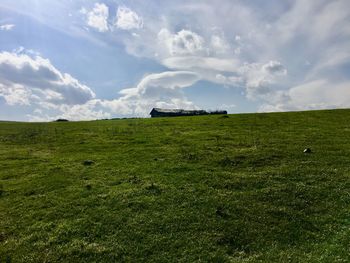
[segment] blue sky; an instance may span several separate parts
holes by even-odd
[[[147,117],[152,107],[217,110],[226,108],[230,113],[243,112],[260,112],[302,110],[350,107],[350,3],[346,0],[288,0],[284,1],[270,0],[171,1],[167,0],[130,1],[42,0],[0,0],[0,120],[47,121],[62,117],[74,120],[85,120],[116,117]]]

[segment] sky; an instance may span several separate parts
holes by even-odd
[[[83,0],[0,0],[0,120],[33,121],[50,121],[60,118],[72,120],[87,120],[124,117],[148,117],[152,107],[215,110],[226,110],[230,113],[289,111],[309,110],[350,107],[350,2],[346,0],[181,0],[105,0],[101,1]]]

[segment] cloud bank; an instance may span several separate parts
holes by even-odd
[[[6,52],[0,52],[0,97],[3,97],[9,105],[29,105],[34,104],[49,108],[62,104],[71,105],[84,104],[95,97],[94,92],[88,87],[84,85],[67,73],[62,73],[52,65],[50,61],[39,56],[34,57],[26,54],[22,54]]]
[[[276,111],[350,107],[347,92],[350,88],[349,62],[350,56],[350,10],[346,0],[313,2],[305,0],[297,0],[284,3],[269,1],[263,6],[242,1],[224,1],[214,7],[211,1],[195,2],[186,2],[170,5],[163,13],[164,21],[155,22],[150,19],[144,23],[144,37],[124,41],[127,51],[132,55],[151,58],[171,70],[186,70],[195,73],[202,80],[243,91],[248,101],[254,101],[258,106],[257,111]],[[234,19],[222,19],[234,16]]]
[[[198,74],[188,71],[172,71],[146,75],[135,88],[121,89],[119,98],[112,100],[106,100],[96,99],[95,93],[87,86],[81,83],[69,74],[60,72],[49,60],[37,55],[37,56],[20,53],[1,52],[0,55],[0,95],[8,105],[34,106],[36,111],[28,117],[35,121],[44,120],[50,120],[58,118],[67,118],[73,120],[84,120],[106,118],[113,116],[113,114],[119,114],[131,116],[140,116],[144,117],[148,115],[150,109],[155,106],[159,107],[184,108],[195,108],[192,102],[188,101],[182,90],[192,85],[199,80]],[[44,112],[49,109],[52,113],[49,115]]]

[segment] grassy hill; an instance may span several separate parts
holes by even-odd
[[[0,123],[0,261],[17,262],[139,262],[145,261],[172,262],[350,262],[350,110],[307,112],[190,117],[61,123]],[[303,153],[304,148],[311,148],[312,152],[308,154]]]

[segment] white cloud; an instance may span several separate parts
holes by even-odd
[[[3,24],[5,25],[0,25],[0,31],[8,31],[12,30],[15,26],[14,24]]]
[[[265,96],[270,96],[272,92],[276,91],[272,89],[273,85],[287,75],[287,71],[281,63],[277,61],[271,61],[265,64],[258,63],[246,64],[242,66],[239,70],[241,76],[242,76],[247,97],[249,99],[255,100]]]
[[[115,26],[118,28],[125,30],[139,29],[143,27],[143,20],[137,13],[126,7],[120,6],[117,10],[117,14]]]
[[[62,105],[58,108],[62,113],[54,117],[50,117],[51,119],[55,119],[62,118],[70,120],[91,120],[102,119],[111,118],[111,113],[102,108],[99,100],[91,100],[82,105],[75,105],[71,106],[67,105]]]
[[[199,35],[189,30],[182,30],[176,33],[177,34],[173,34],[168,30],[163,28],[158,34],[158,40],[160,44],[165,46],[166,50],[170,56],[181,55],[192,55],[200,53],[204,50],[204,39]]]
[[[239,61],[232,59],[228,59],[212,57],[198,56],[183,56],[181,57],[172,57],[164,59],[161,63],[165,66],[171,69],[180,70],[189,70],[196,73],[202,80],[204,80],[219,84],[228,85],[237,85],[238,72],[240,68]]]
[[[314,44],[320,43],[322,45],[327,43],[327,41],[332,41],[332,38],[339,37],[344,33],[344,29],[348,27],[349,17],[349,4],[347,0],[329,1],[318,1],[296,0],[288,12],[282,15],[276,24],[276,28],[279,34],[281,34],[279,39],[283,41],[283,42],[290,41],[297,37],[302,36]]]
[[[118,116],[148,116],[150,110],[154,107],[179,108],[197,108],[194,104],[186,98],[183,92],[184,88],[191,86],[199,80],[199,76],[195,73],[188,71],[171,71],[147,75],[140,81],[136,87],[121,90],[119,98],[112,100],[105,100],[95,99],[95,95],[92,90],[78,81],[67,73],[62,73],[52,65],[50,61],[39,56],[23,54],[26,52],[16,53],[2,52],[0,55],[0,97],[4,98],[5,102],[11,106],[16,105],[31,106],[33,113],[26,116],[32,121],[48,121],[60,118],[64,118],[72,120],[85,120],[109,118],[114,114]]]
[[[222,37],[217,35],[213,35],[211,38],[211,49],[217,54],[223,54],[227,53],[230,49],[231,48],[229,43]]]
[[[183,94],[182,89],[191,86],[199,80],[198,75],[192,72],[186,71],[170,71],[155,74],[151,74],[143,78],[135,88],[125,89],[120,92],[121,96],[120,98],[110,101],[107,100],[101,101],[101,105],[115,113],[127,115],[147,116],[153,107],[180,108],[196,108]]]
[[[196,109],[196,107],[192,102],[187,99],[182,91],[183,89],[192,85],[199,79],[195,73],[186,71],[175,71],[173,72],[165,72],[147,75],[140,81],[136,87],[121,90],[119,98],[112,100],[91,99],[83,104],[70,105],[62,104],[54,108],[54,113],[48,115],[42,111],[37,111],[32,114],[28,115],[31,121],[48,121],[63,118],[71,120],[88,120],[110,118],[114,116],[130,116],[147,117],[153,107]]]
[[[4,97],[7,103],[11,105],[18,104],[23,105],[36,104],[51,107],[62,104],[72,105],[79,104],[83,104],[95,97],[94,92],[88,87],[84,85],[67,73],[62,73],[52,65],[50,61],[39,56],[30,56],[25,54],[21,54],[5,52],[0,52],[0,96]]]
[[[210,69],[211,71],[234,72],[238,70],[239,66],[238,61],[234,59],[222,59],[213,57],[195,56],[188,56],[184,57],[172,57],[162,60],[162,64],[170,68],[175,69]]]
[[[93,10],[82,9],[88,23],[90,17],[99,19],[91,19],[89,26],[103,32],[110,31],[100,39],[109,45],[116,42],[124,44],[128,53],[140,57],[146,57],[167,68],[166,70],[189,71],[196,76],[197,80],[204,80],[230,88],[239,88],[251,101],[245,102],[249,107],[258,107],[263,104],[265,108],[278,110],[287,109],[299,109],[347,105],[347,96],[346,83],[350,83],[348,73],[350,53],[350,12],[348,0],[320,1],[299,0],[287,1],[265,1],[263,6],[252,1],[240,1],[222,0],[219,5],[207,0],[201,2],[190,0],[169,1],[140,3],[137,7],[148,21],[143,24],[143,17],[126,7],[117,8],[116,17],[109,17],[108,7],[102,8],[96,4]],[[102,110],[128,114],[145,112],[150,105],[183,105],[194,106],[186,97],[183,88],[169,89],[167,83],[163,82],[155,87],[147,75],[135,88],[122,90],[120,99],[108,101],[96,100],[93,105],[80,107],[93,110],[92,115]],[[55,89],[32,89],[18,81],[6,93],[2,87],[2,95],[8,103],[25,105],[35,100],[35,96],[46,99],[44,105],[49,108],[53,101],[57,102],[65,100],[65,95]],[[331,95],[327,89],[329,85],[341,95]],[[145,91],[141,88],[143,80],[147,83]],[[164,79],[157,74],[149,74],[157,79]],[[132,31],[127,33],[116,29],[111,33],[113,28]],[[108,25],[108,21],[114,21],[114,26]],[[177,77],[168,77],[167,81],[174,78],[177,82]],[[21,92],[22,96],[11,96]],[[225,98],[227,105],[232,104]],[[78,105],[74,102],[68,105]]]
[[[287,71],[281,63],[277,61],[270,61],[266,64],[258,63],[247,63],[240,65],[238,60],[234,59],[223,59],[211,57],[189,56],[187,57],[173,57],[165,59],[162,64],[170,68],[179,70],[184,69],[190,70],[197,73],[200,78],[211,82],[235,87],[244,88],[246,92],[247,98],[254,100],[259,99],[261,95],[266,95],[273,91],[272,86],[282,79],[287,76]]]
[[[10,86],[6,86],[0,83],[0,97],[4,98],[7,104],[12,106],[17,104],[20,105],[30,105],[30,99],[32,94],[30,90],[30,89],[27,88],[21,85],[15,84]]]
[[[273,94],[274,95],[266,99],[266,103],[260,107],[260,111],[279,111],[302,110],[327,109],[330,108],[350,108],[350,81],[342,81],[338,83],[333,83],[325,79],[320,79],[314,81],[308,82],[290,89],[286,91]]]
[[[95,3],[94,8],[90,11],[88,11],[84,8],[82,8],[80,12],[85,15],[86,15],[86,19],[87,25],[99,31],[100,32],[105,32],[109,30],[108,24],[109,10],[108,6],[102,3]]]
[[[320,79],[291,88],[288,93],[290,100],[288,104],[296,108],[300,109],[304,109],[327,108],[350,107],[350,82],[346,81],[346,82],[333,83],[325,79]]]
[[[239,55],[241,54],[241,48],[239,47],[234,49],[234,54]]]
[[[31,114],[27,114],[29,121],[42,122],[53,121],[57,119],[67,119],[71,121],[92,120],[103,119],[107,119],[112,117],[110,110],[106,110],[101,104],[101,100],[93,99],[83,104],[71,105],[59,105],[53,109],[51,109],[48,113],[47,109],[42,109],[38,108],[34,110]]]
[[[240,35],[232,34],[233,42],[232,47],[229,43],[222,29],[218,27],[214,27],[204,36],[191,30],[183,29],[174,33],[170,30],[166,28],[161,28],[157,35],[157,44],[152,44],[148,43],[142,50],[147,49],[154,49],[155,54],[154,59],[158,60],[161,64],[172,70],[189,70],[196,73],[199,78],[210,82],[238,88],[243,88],[247,97],[253,100],[258,100],[268,95],[272,92],[275,92],[277,83],[287,76],[287,71],[280,61],[271,60],[267,63],[256,62],[250,63],[244,63],[241,58],[236,57],[242,52],[241,48],[244,44]],[[142,38],[132,42],[142,41]]]
[[[221,107],[223,109],[231,110],[237,107],[237,105],[233,104],[222,104]]]
[[[266,64],[262,66],[262,70],[270,74],[275,75],[285,75],[287,74],[287,70],[285,68],[281,63],[282,62],[276,61],[271,61]]]

